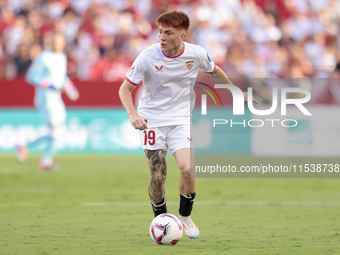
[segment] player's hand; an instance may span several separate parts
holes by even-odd
[[[137,114],[130,115],[130,122],[132,126],[136,129],[140,130],[144,130],[147,129],[147,124],[143,118],[139,115],[136,113]]]
[[[73,85],[69,87],[70,88],[65,89],[65,92],[67,96],[70,100],[74,101],[78,100],[79,96],[79,92],[77,88]]]
[[[247,92],[243,92],[245,102],[246,101],[248,101],[248,93]],[[257,100],[253,97],[252,96],[252,101],[256,103],[257,104],[258,104]]]

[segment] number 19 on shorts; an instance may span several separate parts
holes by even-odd
[[[155,131],[153,130],[144,130],[143,135],[144,133],[144,145],[148,145],[147,144],[151,145],[151,146],[155,144]]]

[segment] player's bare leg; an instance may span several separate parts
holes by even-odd
[[[180,191],[180,198],[179,219],[182,221],[186,235],[192,239],[198,238],[199,234],[199,231],[197,227],[193,222],[190,217],[192,209],[196,194],[195,192],[196,184],[196,180],[193,175],[194,165],[194,149],[187,148],[177,150],[174,154],[180,173],[179,189]]]
[[[49,133],[41,136],[34,140],[26,144],[22,144],[17,146],[17,158],[20,163],[24,163],[27,157],[28,153],[28,147],[36,146],[43,143],[47,143],[47,147],[46,147],[44,155],[40,161],[39,166],[40,170],[44,171],[49,170],[56,170],[59,168],[53,162],[54,157],[57,152],[57,140],[65,134],[66,128],[65,124],[61,124],[54,127],[50,127]]]
[[[165,193],[165,189],[164,184],[166,179],[167,171],[166,157],[167,151],[159,149],[161,150],[145,150],[145,152],[150,170],[150,180],[148,190],[150,199],[153,209],[155,217],[160,214],[167,212],[166,202],[164,197]]]
[[[180,193],[185,195],[189,193],[193,193],[195,192],[196,184],[196,179],[191,176],[192,171],[194,168],[194,149],[186,148],[182,149],[178,149],[174,154],[180,173],[179,188]]]

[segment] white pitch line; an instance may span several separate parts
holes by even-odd
[[[139,190],[123,189],[90,189],[78,188],[80,189],[74,188],[0,188],[0,192],[13,193],[102,193],[129,194],[141,194],[146,193],[144,189]]]
[[[0,206],[7,207],[17,206],[20,207],[30,207],[37,206],[41,206],[41,204],[35,203],[21,203],[17,204],[11,203],[3,203],[5,204],[0,204]]]
[[[286,206],[340,206],[340,201],[283,201],[281,204],[281,205]]]
[[[195,201],[195,206],[208,205],[236,206],[267,206],[275,202],[271,201],[262,201],[232,200],[230,201]],[[283,201],[278,204],[284,206],[340,206],[340,201]],[[150,206],[150,202],[86,202],[80,205],[84,206],[130,206]],[[0,203],[0,207],[26,207],[43,206],[41,205],[48,206],[68,206],[71,204],[65,203],[50,204],[32,203]],[[166,203],[169,205],[179,205],[179,202],[171,201]]]
[[[228,201],[224,202],[220,201],[195,201],[195,205],[217,205],[238,206],[265,206],[269,205],[274,202],[266,201],[241,201],[235,200],[233,201]],[[340,206],[340,201],[283,201],[279,204],[282,206]],[[150,206],[150,202],[88,202],[82,204],[85,206]],[[180,202],[167,202],[167,205],[178,205]]]
[[[84,206],[150,206],[150,202],[90,202],[88,203],[83,203]],[[224,204],[219,201],[197,201],[196,200],[195,205],[213,205]],[[179,205],[179,202],[172,201],[170,201],[166,203],[168,204],[166,205]]]
[[[87,202],[89,203],[84,203],[81,205],[86,206],[148,206],[151,204],[147,202]],[[169,204],[168,202],[167,204]]]

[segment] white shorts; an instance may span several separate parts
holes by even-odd
[[[45,107],[39,107],[39,109],[38,109],[45,124],[50,127],[55,127],[66,123],[66,111],[63,109],[56,110],[52,111],[47,111],[49,110]]]
[[[192,143],[192,138],[190,134],[190,125],[172,125],[174,126],[169,126],[149,128],[145,130],[140,131],[140,138],[143,149],[152,150],[156,150],[161,149],[166,151],[169,149],[173,155],[178,149],[187,148],[193,148]]]

